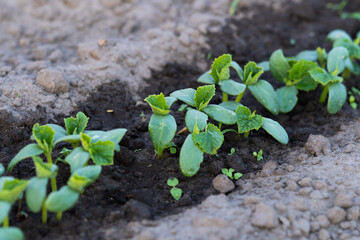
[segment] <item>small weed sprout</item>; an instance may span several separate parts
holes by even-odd
[[[175,200],[179,200],[181,198],[182,194],[182,189],[176,187],[179,183],[179,182],[177,178],[169,178],[167,181],[167,185],[171,187],[172,187],[170,191],[171,194]]]
[[[223,168],[222,171],[222,173],[226,176],[231,180],[237,180],[243,176],[244,175],[238,172],[234,172],[236,171],[232,168],[228,169],[227,168]]]
[[[260,161],[263,160],[263,150],[261,149],[260,148],[259,152],[253,152],[253,156],[258,160],[256,161]]]
[[[230,156],[234,154],[235,154],[236,151],[235,148],[231,148],[230,153],[228,153],[228,156]]]

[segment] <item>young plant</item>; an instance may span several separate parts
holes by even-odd
[[[235,180],[233,179],[237,180],[243,176],[244,175],[238,172],[234,173],[235,171],[235,170],[231,168],[229,169],[223,168],[222,171],[222,173],[226,176],[231,180]]]
[[[170,191],[171,194],[175,200],[179,200],[181,198],[182,194],[182,189],[176,187],[179,183],[178,179],[176,178],[169,178],[167,182],[167,185],[171,187],[172,187]]]
[[[263,73],[263,68],[258,66],[255,62],[250,62],[245,66],[243,71],[239,64],[232,60],[232,56],[229,54],[224,54],[214,60],[211,70],[199,77],[198,81],[207,84],[218,84],[223,92],[223,102],[224,106],[231,106],[236,109],[240,102],[247,88],[255,98],[260,103],[275,116],[279,113],[279,105],[275,91],[269,82],[262,80],[258,80]],[[230,79],[230,67],[236,70],[239,77],[243,82],[243,84]],[[228,95],[236,96],[235,101],[228,101]]]
[[[234,16],[236,9],[241,0],[233,0],[230,7],[229,12],[230,16]]]
[[[236,151],[235,148],[231,148],[230,153],[228,153],[229,156],[234,155]]]
[[[36,169],[37,176],[31,179],[27,192],[27,202],[31,211],[38,212],[42,209],[43,222],[47,221],[47,206],[45,202],[46,194],[46,186],[50,178],[52,192],[57,192],[57,188],[56,177],[58,169],[53,161],[52,152],[56,144],[63,142],[67,142],[72,144],[73,150],[68,150],[64,162],[70,165],[71,173],[73,173],[80,169],[87,166],[90,159],[97,165],[112,165],[113,161],[114,151],[120,151],[119,143],[126,132],[126,129],[116,129],[109,131],[84,131],[87,125],[88,119],[83,113],[79,112],[76,119],[72,117],[64,119],[66,130],[59,125],[51,124],[41,126],[38,124],[34,124],[32,139],[37,142],[25,146],[11,161],[8,166],[8,170],[11,171],[17,163],[27,158],[33,158]],[[45,155],[47,162],[45,162],[39,157],[41,154]],[[58,212],[57,217],[60,221],[62,213]]]
[[[144,100],[150,105],[151,109],[152,107],[153,114],[150,119],[149,126],[149,131],[152,142],[156,153],[159,157],[162,156],[164,150],[169,147],[169,145],[173,139],[175,135],[177,128],[176,122],[173,116],[169,114],[171,105],[177,100],[173,97],[166,97],[161,93],[158,95],[151,95]]]
[[[3,226],[0,230],[0,239],[13,239],[20,240],[24,239],[24,236],[20,229],[13,227],[9,227],[9,213],[13,204],[18,200],[20,201],[22,200],[23,192],[29,183],[29,181],[16,179],[12,177],[0,177],[0,224],[3,224]]]
[[[360,96],[360,90],[356,89],[358,88],[352,87],[350,92],[349,90],[348,92],[349,98],[349,102],[350,106],[354,109],[357,109],[358,104],[357,104],[355,96],[356,95]]]
[[[256,161],[260,161],[263,160],[263,150],[261,149],[260,148],[259,152],[253,152],[253,156],[258,160]]]

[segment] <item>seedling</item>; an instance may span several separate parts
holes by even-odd
[[[182,194],[182,189],[178,188],[175,187],[177,186],[179,182],[177,178],[169,178],[167,182],[167,185],[171,187],[172,187],[170,191],[171,194],[175,200],[179,200],[181,198]]]
[[[241,0],[233,0],[230,7],[229,12],[230,16],[234,16],[236,9]]]
[[[326,4],[326,7],[329,9],[335,10],[339,12],[340,14],[342,11],[346,6],[348,2],[348,0],[342,0],[339,4],[329,3]]]
[[[72,144],[73,150],[67,149],[60,154],[67,157],[62,161],[70,165],[71,173],[73,174],[87,166],[90,159],[97,165],[112,165],[113,161],[114,151],[120,151],[119,143],[126,132],[126,129],[115,129],[107,132],[101,131],[84,131],[87,125],[88,119],[83,113],[79,112],[76,118],[71,117],[64,120],[66,129],[54,124],[50,124],[41,126],[38,124],[34,124],[32,139],[37,142],[25,146],[11,161],[8,166],[8,171],[12,171],[13,167],[22,160],[32,157],[36,170],[36,177],[32,178],[26,191],[26,201],[31,211],[36,212],[42,211],[42,220],[45,224],[47,220],[47,210],[50,205],[50,211],[54,209],[51,204],[47,204],[46,195],[46,191],[48,180],[50,178],[52,193],[58,193],[57,188],[56,177],[58,170],[52,159],[52,152],[58,142],[67,142]],[[82,178],[82,184],[78,183],[79,186],[84,183],[91,183],[92,181]],[[48,162],[45,162],[38,156],[44,154]],[[60,210],[57,214],[57,219],[61,219],[62,212]],[[52,196],[52,203],[56,202]],[[59,204],[62,204],[60,197]]]
[[[235,154],[236,151],[235,148],[231,148],[230,153],[227,154],[230,156],[234,154]]]
[[[255,98],[260,103],[273,114],[276,115],[279,113],[279,106],[276,94],[271,84],[264,80],[259,79],[264,72],[263,68],[258,66],[255,62],[250,62],[245,66],[243,71],[239,64],[232,60],[232,56],[229,54],[224,54],[214,60],[211,70],[205,73],[199,77],[198,81],[207,84],[218,84],[223,92],[223,106],[227,106],[232,108],[235,110],[241,101],[243,96],[247,89],[248,89]],[[236,70],[239,77],[243,82],[243,84],[230,79],[230,67]],[[235,101],[228,101],[228,95],[236,96]]]
[[[253,156],[258,160],[256,161],[260,161],[263,160],[263,150],[261,149],[260,148],[259,152],[253,152]]]
[[[9,227],[9,214],[12,206],[17,200],[21,201],[23,196],[23,192],[29,183],[29,181],[25,180],[21,180],[11,177],[0,177],[0,224],[3,224],[3,228],[0,228],[0,239],[24,239],[24,236],[20,229],[12,227]]]
[[[146,121],[146,114],[145,116],[144,112],[141,112],[140,116],[143,123],[144,122]]]
[[[231,180],[235,180],[233,179],[237,180],[243,176],[244,175],[238,172],[234,173],[236,171],[232,168],[228,169],[224,168],[222,169],[222,173],[226,176]]]
[[[357,109],[358,103],[357,105],[355,96],[356,95],[360,96],[360,90],[356,89],[358,88],[352,87],[350,92],[349,90],[348,92],[349,98],[349,102],[350,106],[354,109]]]

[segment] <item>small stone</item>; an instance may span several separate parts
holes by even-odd
[[[309,221],[307,221],[307,220],[303,218],[293,223],[294,225],[294,233],[296,230],[300,230],[301,234],[306,237],[306,235],[307,237],[310,231],[310,226]]]
[[[305,161],[308,157],[308,155],[303,153],[304,154],[300,154],[297,158],[296,160],[300,162]]]
[[[275,161],[270,161],[266,163],[263,167],[261,172],[261,176],[263,177],[267,177],[271,176],[273,172],[274,172],[278,165]]]
[[[36,80],[39,85],[45,88],[46,91],[53,93],[62,93],[67,92],[69,88],[69,84],[67,82],[63,77],[63,75],[59,72],[52,70],[46,69],[44,69],[38,72]]]
[[[141,232],[140,235],[139,234],[136,238],[136,240],[155,240],[156,238],[154,234],[155,233],[153,233],[149,231],[143,231],[145,232]]]
[[[292,180],[288,180],[286,183],[287,185],[286,190],[292,191],[296,191],[298,190],[298,186],[296,182]]]
[[[293,202],[293,204],[294,208],[300,211],[307,211],[308,209],[308,205],[304,198],[296,198]]]
[[[321,229],[319,232],[319,236],[318,234],[319,240],[328,240],[330,239],[330,235],[328,231],[324,229]]]
[[[336,197],[334,201],[335,206],[341,207],[344,208],[348,208],[352,206],[353,202],[353,195],[345,193],[339,193]]]
[[[354,206],[348,209],[347,220],[353,220],[357,221],[360,215],[360,210],[359,206]]]
[[[286,168],[288,172],[293,172],[295,169],[296,168],[292,165],[288,165]]]
[[[320,223],[318,222],[313,222],[309,225],[311,225],[311,232],[315,232],[319,230],[320,228]]]
[[[106,39],[99,39],[97,43],[99,47],[103,47],[107,45],[108,43]]]
[[[256,204],[260,202],[261,202],[262,199],[260,197],[256,196],[247,196],[244,200],[244,204],[247,205]]]
[[[305,149],[309,154],[317,156],[322,155],[320,154],[329,155],[331,152],[331,145],[329,139],[321,135],[313,135],[311,133],[305,145]]]
[[[125,211],[125,216],[126,216],[131,219],[136,218],[149,218],[151,215],[150,207],[145,204],[138,201],[132,199],[127,202],[124,207]]]
[[[327,186],[325,182],[319,180],[315,180],[317,181],[314,181],[313,185],[315,189],[319,190],[322,189],[326,188],[326,186]]]
[[[281,213],[286,213],[287,211],[287,207],[284,203],[280,202],[277,202],[275,205],[275,209]]]
[[[191,41],[190,42],[190,38],[189,36],[186,32],[182,32],[180,35],[179,40],[181,44],[185,46],[189,46]]]
[[[307,196],[311,193],[313,189],[310,187],[305,187],[307,188],[303,188],[298,191],[298,194],[302,196]]]
[[[345,221],[340,223],[340,228],[345,229],[352,229],[356,228],[356,222],[354,221]]]
[[[234,188],[235,190],[235,185],[229,178],[222,174],[219,174],[218,176],[213,179],[213,187],[218,191],[222,193],[226,193],[232,191]]]
[[[346,215],[346,213],[342,208],[338,207],[333,207],[327,211],[327,216],[331,223],[335,224],[340,222],[344,220]]]
[[[192,225],[196,227],[200,227],[217,228],[227,228],[229,225],[229,223],[224,219],[220,217],[209,216],[205,216],[201,215],[200,216],[196,216],[192,221]]]
[[[269,229],[274,228],[278,225],[278,220],[277,215],[274,209],[266,204],[261,202],[262,203],[258,203],[255,207],[255,211],[251,217],[251,221],[252,225],[256,226],[256,227]]]
[[[311,185],[311,180],[312,182],[311,178],[307,178],[309,177],[301,179],[298,183],[301,187],[310,187]]]
[[[319,190],[316,190],[312,191],[312,192],[309,197],[312,199],[317,200],[323,200],[324,198],[324,197],[320,191]]]
[[[330,225],[330,223],[328,219],[325,215],[319,215],[316,219],[319,223],[322,228],[328,228]]]

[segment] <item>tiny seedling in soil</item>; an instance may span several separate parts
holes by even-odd
[[[234,154],[235,154],[236,151],[235,148],[231,148],[230,153],[227,154],[230,156]]]
[[[264,80],[260,79],[261,76],[264,72],[263,68],[259,66],[254,62],[250,62],[246,64],[243,71],[239,64],[232,60],[232,56],[229,54],[224,54],[214,60],[211,70],[205,73],[199,77],[198,82],[206,84],[215,84],[219,85],[223,94],[222,102],[221,106],[234,109],[234,110],[239,106],[245,92],[248,89],[255,99],[274,115],[279,114],[279,106],[276,94],[274,89],[270,83]],[[242,82],[242,83],[230,79],[230,67],[234,69]],[[228,101],[228,95],[236,96],[235,101]]]
[[[97,179],[101,171],[101,166],[112,165],[113,161],[114,151],[120,151],[119,143],[125,134],[127,129],[116,129],[109,131],[85,131],[89,118],[79,111],[75,118],[72,117],[64,119],[65,125],[65,129],[58,125],[53,124],[49,124],[41,126],[38,123],[33,126],[33,133],[31,139],[37,142],[25,146],[11,161],[8,166],[8,171],[12,171],[15,165],[26,158],[32,158],[36,169],[36,177],[31,178],[26,189],[26,201],[29,208],[32,212],[37,212],[42,211],[42,222],[47,223],[47,211],[56,212],[58,220],[61,220],[62,212],[67,210],[74,205],[85,188]],[[52,154],[55,147],[59,142],[66,142],[72,145],[72,150],[66,149],[59,154],[66,159],[56,158],[69,165],[71,172],[71,176],[67,184],[59,190],[57,188],[56,178],[58,170],[58,166],[53,162]],[[52,192],[47,196],[47,186],[50,179]],[[87,166],[90,158],[96,166]],[[42,155],[46,156],[46,163],[40,156]]]
[[[238,172],[234,173],[236,171],[232,168],[228,169],[224,168],[222,169],[222,173],[226,176],[231,180],[235,180],[233,179],[237,180],[242,177],[243,174],[242,174]]]
[[[179,200],[181,198],[182,194],[182,189],[178,188],[175,187],[179,184],[179,182],[177,178],[169,178],[167,182],[167,185],[171,187],[172,187],[170,191],[171,194],[175,200]]]
[[[229,12],[230,16],[234,16],[236,9],[241,0],[233,0],[230,7]]]
[[[259,161],[263,160],[263,150],[261,149],[260,148],[259,152],[253,152],[253,156],[256,157],[257,161]]]

